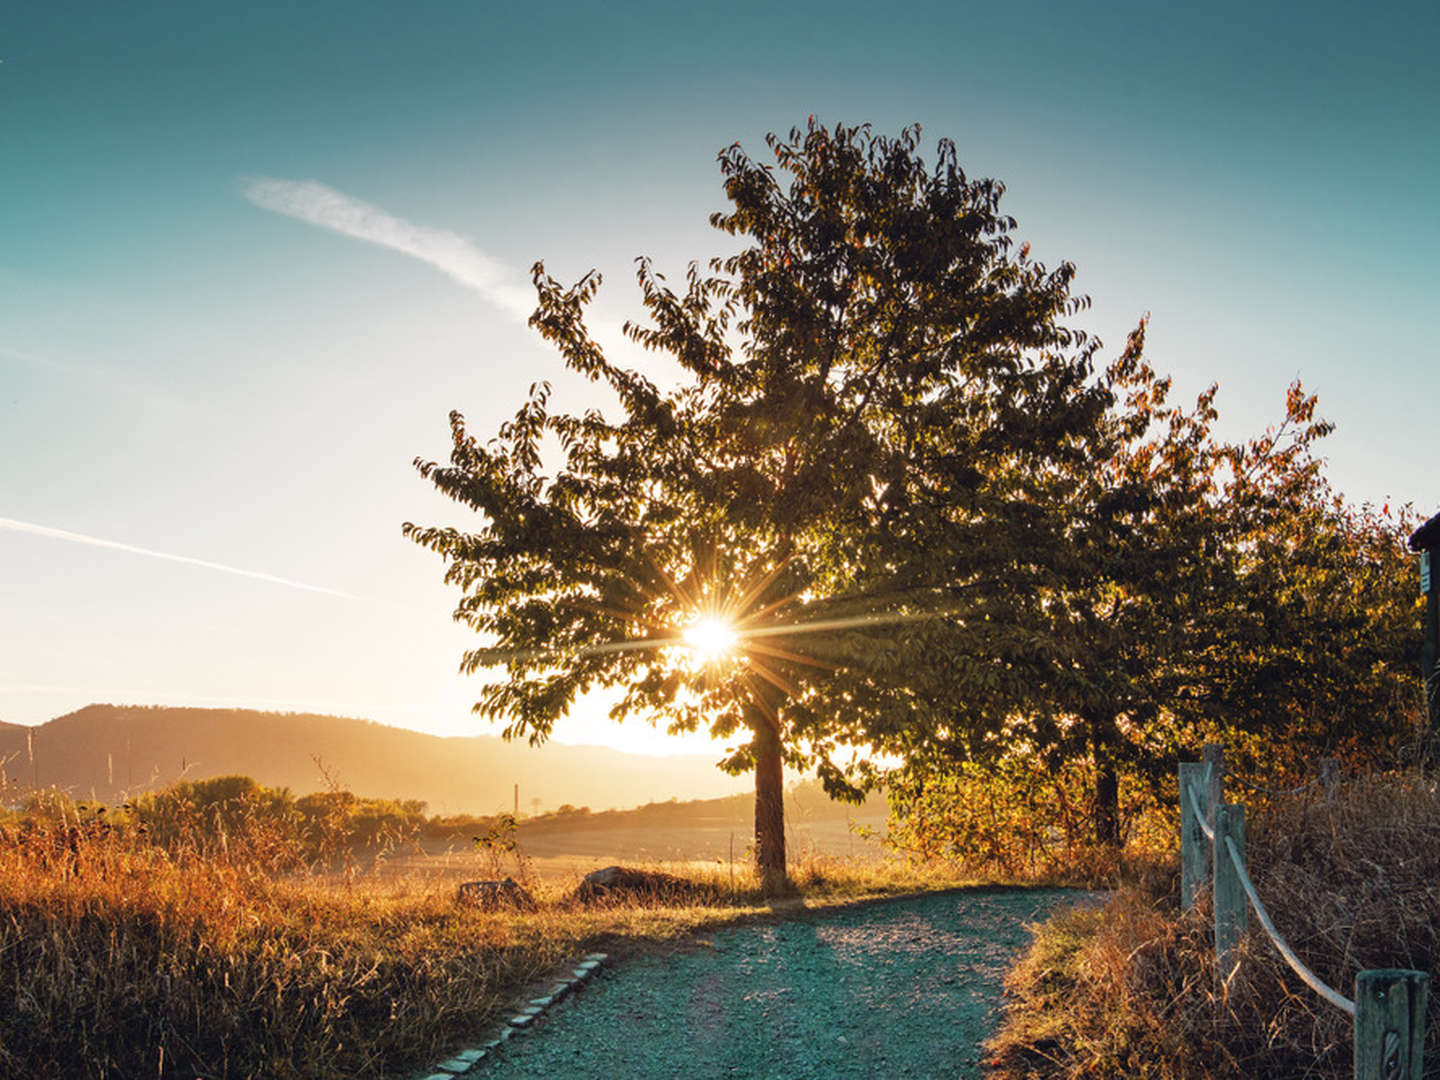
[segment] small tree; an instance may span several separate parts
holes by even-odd
[[[1221,741],[1241,760],[1275,773],[1294,771],[1309,756],[1335,755],[1371,763],[1392,762],[1398,745],[1418,730],[1419,703],[1410,678],[1416,599],[1402,542],[1414,514],[1351,505],[1328,488],[1314,446],[1332,430],[1297,382],[1289,389],[1282,421],[1253,440],[1231,444],[1216,437],[1213,385],[1188,409],[1169,404],[1170,384],[1143,359],[1144,323],[1103,377],[1114,401],[1090,444],[1090,457],[1069,474],[1062,497],[1047,507],[1060,542],[1050,578],[1040,584],[1040,634],[1048,661],[1034,668],[1034,696],[1011,716],[1003,753],[987,755],[1003,768],[985,776],[988,783],[1028,755],[1056,779],[1080,763],[1090,785],[1091,839],[1101,846],[1117,847],[1123,838],[1121,809],[1171,787],[1175,758],[1207,741]],[[936,754],[937,744],[912,755],[891,789],[912,847],[953,844],[975,833],[973,810],[954,801],[970,796],[978,780],[957,780],[955,754]],[[1073,839],[1073,813],[1055,784],[1048,823]],[[1013,817],[987,825],[1014,831],[1022,821]],[[1120,787],[1126,777],[1140,789],[1122,801]]]
[[[542,741],[582,691],[619,687],[615,716],[663,717],[672,732],[707,727],[719,739],[739,738],[721,767],[756,772],[756,859],[767,891],[784,885],[782,766],[815,769],[831,795],[855,798],[873,774],[860,750],[909,752],[935,741],[974,748],[1001,735],[1018,702],[1031,699],[1039,583],[1050,571],[1056,521],[1043,511],[1084,455],[1109,396],[1089,380],[1092,345],[1061,322],[1086,302],[1070,295],[1071,265],[1048,269],[1012,243],[1013,220],[999,212],[1002,185],[964,176],[951,143],[942,140],[932,169],[917,153],[918,127],[886,139],[864,127],[827,129],[813,122],[769,143],[775,165],[759,165],[734,144],[719,156],[730,208],[710,221],[745,244],[736,256],[690,268],[679,293],[643,259],[637,274],[648,323],[625,328],[634,342],[672,358],[674,384],[664,390],[610,361],[585,328],[584,309],[600,284],[593,272],[567,290],[535,265],[538,309],[530,321],[574,370],[614,392],[618,416],[554,414],[543,383],[492,441],[478,442],[453,413],[450,464],[416,460],[422,476],[481,516],[476,532],[405,524],[405,534],[442,555],[462,595],[454,614],[488,640],[463,658],[462,671],[505,668],[485,689],[475,711],[506,722],[505,734]],[[547,476],[541,460],[544,437],[556,439],[564,460]]]

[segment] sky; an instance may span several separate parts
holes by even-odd
[[[1148,355],[1187,398],[1218,381],[1222,435],[1252,436],[1281,416],[1286,385],[1299,376],[1338,428],[1325,447],[1331,482],[1353,500],[1440,509],[1435,394],[1440,378],[1431,323],[1440,235],[1440,6],[1425,4],[907,3],[666,4],[294,3],[58,3],[10,5],[0,19],[0,722],[35,724],[93,701],[294,709],[360,716],[448,735],[495,731],[468,711],[479,685],[455,671],[471,636],[453,624],[440,560],[401,537],[401,522],[468,524],[415,470],[411,459],[445,457],[451,408],[478,434],[493,434],[538,378],[555,382],[557,405],[585,406],[588,392],[525,324],[534,261],[564,281],[597,267],[606,277],[594,314],[607,329],[638,312],[632,259],[645,254],[672,272],[731,248],[706,222],[724,203],[715,154],[736,140],[760,157],[765,134],[817,119],[954,139],[965,171],[1006,183],[1005,206],[1039,260],[1073,262],[1093,306],[1082,321],[1114,352],[1148,311]],[[555,729],[555,739],[657,753],[708,750],[707,743],[604,719],[604,702],[588,699]]]

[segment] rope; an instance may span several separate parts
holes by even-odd
[[[1274,789],[1242,778],[1235,774],[1226,772],[1226,778],[1237,782],[1240,786],[1255,792],[1281,797],[1296,794],[1321,782],[1324,777],[1314,777],[1293,788],[1285,789]]]
[[[1303,963],[1279,934],[1258,895],[1232,837],[1227,835],[1224,839],[1225,845],[1240,881],[1258,918],[1277,950],[1299,977],[1313,990],[1333,1005],[1353,1017],[1355,1013],[1355,1003],[1326,984]]]
[[[1215,838],[1213,827],[1208,823],[1206,814],[1201,811],[1193,785],[1186,785],[1195,815],[1200,826],[1207,838],[1213,843]]]

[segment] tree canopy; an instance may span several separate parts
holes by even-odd
[[[1122,812],[1170,795],[1177,757],[1196,755],[1203,741],[1223,742],[1249,770],[1274,778],[1304,770],[1306,756],[1335,755],[1356,764],[1384,764],[1416,736],[1419,699],[1413,668],[1419,607],[1401,540],[1414,521],[1411,511],[1352,505],[1329,488],[1315,447],[1332,430],[1298,382],[1289,388],[1281,421],[1254,439],[1228,443],[1214,432],[1216,386],[1204,391],[1189,410],[1169,403],[1171,383],[1144,361],[1144,323],[1102,378],[1114,397],[1091,445],[1091,456],[1049,507],[1065,536],[1052,578],[1041,583],[1041,625],[1050,660],[1033,671],[1035,696],[1012,713],[1005,732],[982,758],[925,738],[891,782],[905,843],[919,850],[954,850],[979,841],[1015,860],[1014,835],[1061,831],[1074,847],[1076,783],[1088,784],[1093,842],[1113,847],[1123,840]],[[996,836],[966,802],[1011,805],[1010,837]],[[1122,776],[1139,788],[1121,799]]]
[[[1043,661],[1035,585],[1053,570],[1057,488],[1084,462],[1110,396],[1092,377],[1093,342],[1065,322],[1087,303],[1071,293],[1072,265],[1045,266],[1014,240],[1015,221],[1000,211],[1002,184],[966,177],[948,140],[925,162],[915,126],[890,139],[863,127],[825,127],[814,122],[768,141],[774,164],[757,162],[734,144],[718,157],[730,206],[710,221],[744,245],[737,255],[690,266],[678,290],[642,258],[637,275],[647,320],[625,328],[633,342],[673,360],[673,384],[662,387],[610,360],[586,328],[585,308],[601,282],[594,272],[567,289],[535,265],[538,307],[530,323],[559,350],[570,368],[614,392],[615,412],[554,413],[541,383],[495,438],[481,443],[453,413],[450,463],[416,462],[440,491],[480,513],[475,532],[405,525],[405,533],[447,559],[447,579],[463,591],[455,614],[488,640],[465,656],[465,671],[504,668],[485,688],[477,711],[507,722],[506,735],[543,739],[582,691],[619,687],[615,716],[659,716],[675,731],[704,727],[736,744],[724,767],[757,770],[757,860],[773,885],[784,870],[780,764],[814,768],[831,793],[854,796],[868,771],[860,750],[907,751],[921,732],[962,740],[1001,730],[1033,681],[1023,662]],[[684,645],[687,626],[712,618],[735,634],[734,647],[701,661]],[[547,436],[564,459],[546,473]]]
[[[1082,761],[1090,778],[1095,839],[1120,841],[1120,774],[1159,777],[1180,748],[1212,734],[1299,733],[1328,746],[1389,695],[1404,655],[1388,517],[1351,509],[1329,492],[1312,446],[1330,430],[1297,382],[1279,425],[1250,443],[1218,439],[1213,386],[1188,409],[1169,404],[1170,384],[1144,358],[1144,321],[1103,371],[1096,371],[1097,342],[1069,323],[1089,302],[1072,292],[1074,266],[1036,261],[1001,207],[1002,184],[966,177],[948,140],[927,161],[915,126],[889,138],[863,126],[827,128],[813,121],[767,142],[771,161],[755,161],[736,143],[718,155],[728,204],[710,223],[741,244],[736,255],[690,264],[677,287],[642,257],[636,264],[643,319],[624,328],[631,341],[669,362],[663,386],[613,360],[590,333],[585,311],[602,282],[594,271],[567,287],[535,265],[535,328],[574,372],[606,388],[614,405],[577,414],[551,409],[549,384],[539,383],[495,438],[478,440],[452,412],[450,461],[415,461],[434,487],[478,514],[474,531],[405,525],[405,534],[440,554],[461,596],[454,614],[483,637],[461,667],[491,673],[475,710],[506,723],[506,736],[542,741],[583,692],[611,687],[616,717],[647,716],[678,732],[705,728],[731,745],[724,768],[756,771],[756,857],[769,888],[784,882],[782,767],[814,769],[831,795],[854,798],[876,775],[867,752],[895,754],[909,766],[910,792],[932,770],[1029,758],[1052,770]]]

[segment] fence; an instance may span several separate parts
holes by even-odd
[[[1203,762],[1183,762],[1178,766],[1181,816],[1181,903],[1186,910],[1191,909],[1205,885],[1208,868],[1213,908],[1217,974],[1222,981],[1228,980],[1238,962],[1237,949],[1246,931],[1251,906],[1278,953],[1310,988],[1332,1005],[1353,1017],[1355,1080],[1422,1080],[1425,1025],[1430,976],[1420,971],[1391,969],[1365,970],[1356,975],[1353,1001],[1325,983],[1300,960],[1276,929],[1247,872],[1245,860],[1245,804],[1224,802],[1225,759],[1219,746],[1205,746]],[[1335,780],[1333,763],[1328,762],[1320,780],[1333,793]]]

